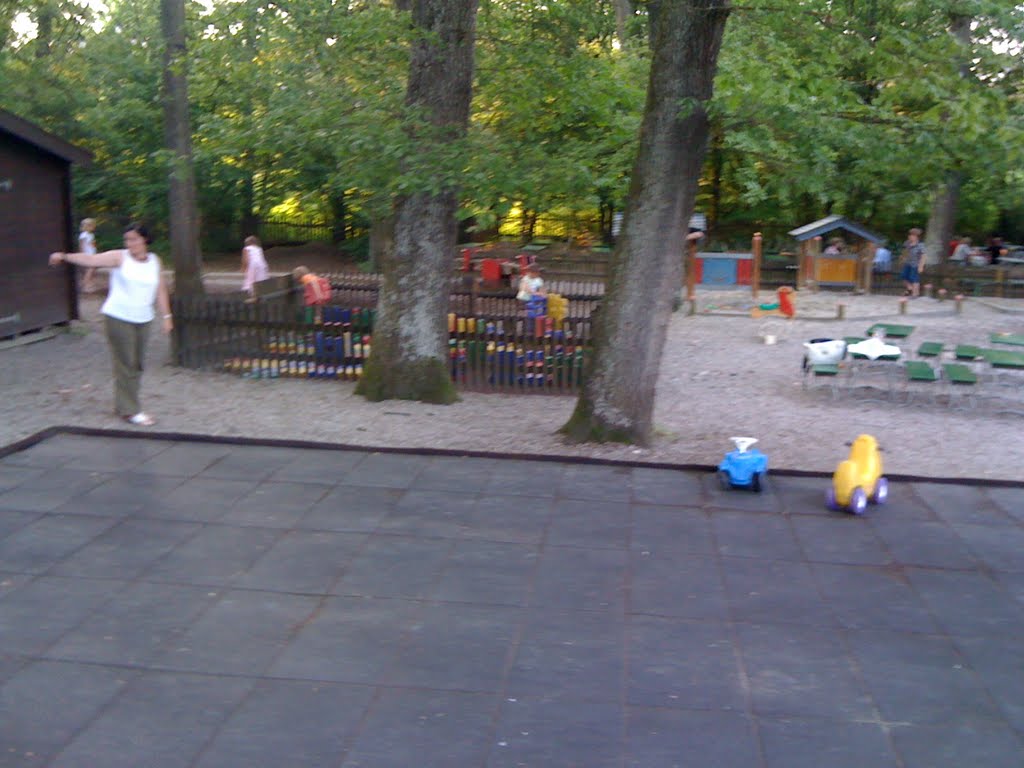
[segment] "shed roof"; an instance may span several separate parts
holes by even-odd
[[[0,109],[0,130],[10,134],[47,152],[71,163],[88,164],[92,158],[92,154],[54,135],[6,110]]]
[[[856,222],[851,221],[840,215],[832,215],[792,230],[788,234],[792,236],[798,241],[803,241],[840,229],[851,233],[865,240],[878,244],[884,243],[884,238],[872,232]]]

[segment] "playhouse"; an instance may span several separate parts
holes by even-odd
[[[885,239],[860,224],[838,215],[832,215],[792,230],[788,234],[799,243],[797,287],[802,288],[833,287],[852,288],[856,290],[870,291],[871,271],[875,250]],[[840,236],[847,246],[839,253],[831,253],[821,244],[827,235]]]

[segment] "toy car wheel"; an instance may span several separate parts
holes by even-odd
[[[858,487],[854,489],[851,497],[849,509],[854,515],[863,515],[866,510],[868,502],[867,495],[863,488]]]
[[[751,483],[751,489],[753,492],[760,493],[764,486],[766,473],[762,472],[758,472],[753,475]]]
[[[877,504],[884,504],[887,500],[889,491],[887,478],[881,476],[877,481],[872,501]]]
[[[730,490],[732,486],[730,475],[724,470],[719,470],[717,473],[722,490]]]
[[[826,493],[826,507],[832,511],[839,511],[840,507],[836,498],[835,489],[831,486],[829,486]]]

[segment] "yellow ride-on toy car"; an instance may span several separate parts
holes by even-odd
[[[833,476],[832,483],[827,492],[826,501],[828,508],[832,510],[847,510],[859,516],[865,512],[869,501],[879,504],[884,503],[888,496],[888,480],[881,475],[883,471],[880,449],[875,438],[870,435],[862,434],[857,437],[851,445],[849,458],[839,464]]]

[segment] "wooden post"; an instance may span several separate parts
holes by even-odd
[[[804,274],[805,270],[807,247],[807,240],[799,243],[799,251],[797,259],[797,272],[795,289],[799,290],[803,288],[805,280]]]
[[[1004,289],[1005,273],[1006,271],[1004,267],[997,267],[996,272],[996,295],[999,299],[1004,297]]]
[[[811,257],[812,259],[812,266],[811,273],[813,276],[812,291],[817,292],[820,281],[820,277],[821,255],[822,251],[821,247],[822,237],[818,236],[812,239],[813,245]]]
[[[760,286],[761,274],[761,265],[763,241],[762,232],[755,232],[753,236],[752,247],[752,257],[753,261],[752,268],[752,295],[755,300],[758,298]]]
[[[685,259],[686,295],[687,301],[693,302],[695,299],[695,281],[697,246],[697,242],[693,240],[688,240],[687,245]]]
[[[867,258],[864,263],[863,284],[864,294],[871,295],[873,275],[873,265],[877,247],[876,243],[868,243],[866,248],[867,254]]]

